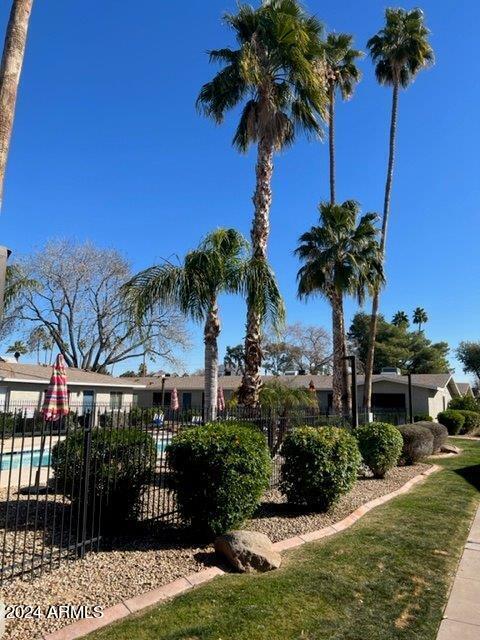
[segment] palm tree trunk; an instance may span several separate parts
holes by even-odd
[[[329,89],[329,159],[330,181],[330,202],[333,206],[336,200],[335,187],[336,189],[335,161],[335,89],[332,82]]]
[[[389,146],[389,153],[383,212],[380,247],[381,257],[384,264],[385,261],[385,252],[392,186],[395,152],[395,148],[397,124],[399,84],[395,82],[393,90]],[[369,343],[365,371],[364,394],[364,407],[368,414],[371,411],[372,382],[376,335],[377,333],[379,301],[379,295],[380,291],[378,287],[374,293],[372,303],[372,309],[370,322]]]
[[[337,292],[333,292],[330,297],[332,309],[332,326],[333,348],[333,369],[332,392],[332,412],[337,416],[342,414],[343,378],[343,363],[344,345],[342,321],[342,310],[341,297]]]
[[[330,196],[330,204],[334,205],[336,202],[336,173],[335,150],[335,87],[332,81],[329,88],[329,164]],[[343,343],[342,350],[342,359],[340,363],[342,375],[342,392],[341,397],[342,411],[345,416],[350,413],[351,396],[349,383],[348,364],[345,358],[347,354],[347,349],[345,333],[345,323],[343,305],[343,300],[341,297],[339,303],[341,316],[340,321],[342,329],[342,339]]]
[[[34,0],[13,0],[10,16],[7,28],[2,59],[0,69],[0,210],[2,205],[5,173],[14,119],[17,93],[24,56],[30,16]]]
[[[272,198],[271,183],[273,172],[273,146],[263,138],[259,141],[256,169],[256,187],[253,199],[255,211],[251,234],[253,254],[253,259],[267,261],[267,245],[269,233],[269,215]],[[245,346],[245,370],[239,392],[239,402],[246,406],[256,406],[258,402],[258,395],[261,384],[260,371],[262,360],[261,340],[262,320],[259,315],[253,308],[248,308],[247,315]]]
[[[220,331],[220,324],[218,316],[218,309],[216,299],[212,304],[206,319],[204,330],[205,358],[205,418],[213,421],[216,417],[218,394],[218,346],[217,341]]]
[[[341,373],[342,377],[342,414],[346,417],[351,414],[351,395],[350,382],[348,368],[348,363],[346,359],[347,353],[347,348],[345,330],[344,312],[343,303],[343,296],[340,294],[338,303],[339,307],[339,317],[342,345]]]

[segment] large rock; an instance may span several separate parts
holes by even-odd
[[[271,542],[265,534],[261,533],[243,530],[236,530],[216,538],[214,545],[216,553],[224,559],[236,570],[240,572],[246,572],[259,571],[263,572],[278,568],[281,564],[281,557],[279,553],[274,550]]]
[[[441,450],[442,453],[451,453],[458,454],[460,453],[460,449],[456,446],[452,444],[446,443],[442,445]]]

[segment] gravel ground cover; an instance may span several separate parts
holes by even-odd
[[[45,619],[45,613],[50,605],[61,604],[110,606],[124,599],[137,595],[212,564],[215,562],[212,546],[195,546],[178,536],[175,542],[167,543],[151,533],[134,540],[120,539],[113,542],[112,549],[88,554],[84,559],[64,564],[48,573],[29,581],[16,580],[2,590],[3,600],[10,605],[37,605],[42,616],[38,619],[15,621],[8,621],[4,638],[11,640],[38,640],[44,634],[67,624],[70,620],[60,619]],[[321,528],[341,519],[366,502],[396,489],[429,467],[425,463],[412,466],[396,468],[382,481],[367,476],[359,480],[351,492],[346,496],[327,514],[297,512],[290,510],[278,490],[272,489],[267,492],[256,516],[245,524],[245,528],[266,533],[274,542],[292,536]],[[3,533],[0,529],[1,542]]]

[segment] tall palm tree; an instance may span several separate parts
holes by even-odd
[[[298,129],[321,136],[319,115],[324,117],[327,99],[324,78],[316,71],[321,49],[321,25],[315,18],[307,15],[296,0],[264,0],[259,8],[255,9],[248,5],[240,5],[237,15],[226,14],[225,21],[235,34],[239,47],[235,49],[227,48],[210,51],[211,62],[220,62],[223,66],[213,79],[202,87],[197,102],[199,109],[218,123],[223,122],[226,112],[242,104],[243,110],[233,140],[234,146],[243,153],[253,144],[257,145],[256,185],[253,197],[254,215],[251,233],[253,256],[259,269],[267,273],[267,248],[269,232],[269,217],[272,198],[271,186],[274,154],[281,149],[293,144]],[[240,394],[240,403],[247,405],[257,405],[260,385],[261,349],[261,316],[254,307],[248,306],[245,345],[246,363]]]
[[[11,345],[7,348],[6,352],[14,354],[16,360],[18,361],[20,356],[26,354],[30,351],[23,341],[17,340]]]
[[[342,324],[344,295],[355,295],[361,303],[367,292],[371,292],[383,279],[383,269],[377,239],[378,231],[375,226],[377,215],[373,213],[368,213],[362,216],[357,225],[357,218],[360,213],[359,204],[353,201],[347,201],[340,205],[321,203],[319,207],[320,223],[301,236],[299,245],[295,252],[303,264],[298,273],[298,293],[300,298],[318,294],[323,296],[330,302],[332,310],[333,358],[333,409],[336,414],[347,413],[349,409],[343,394],[342,373],[343,342],[344,328]]]
[[[423,308],[419,307],[418,307],[414,310],[413,315],[413,324],[417,324],[418,326],[418,332],[420,333],[422,329],[422,324],[424,324],[429,321],[428,320],[428,316],[426,312]]]
[[[5,173],[14,119],[17,94],[24,56],[30,17],[33,0],[13,0],[5,40],[2,59],[0,67],[0,210],[2,205]]]
[[[395,153],[399,90],[408,87],[419,72],[434,61],[433,51],[428,41],[429,31],[425,26],[423,12],[419,9],[408,10],[388,8],[385,13],[386,25],[366,43],[372,59],[375,64],[375,71],[377,79],[380,84],[392,87],[392,102],[387,173],[385,189],[380,249],[384,261],[389,216]],[[379,298],[379,288],[373,294],[370,328],[369,345],[365,372],[364,395],[364,406],[369,413],[371,406],[372,380],[375,343],[378,320]]]
[[[338,34],[330,33],[327,37],[324,47],[325,73],[328,88],[329,132],[330,185],[330,203],[335,205],[336,199],[335,151],[335,98],[338,90],[345,101],[352,97],[355,86],[361,79],[361,74],[355,62],[362,57],[363,53],[352,48],[353,36],[343,33]]]
[[[403,311],[399,310],[394,315],[392,319],[392,324],[398,327],[401,327],[408,328],[409,324],[409,319],[407,314]]]
[[[36,352],[37,360],[37,364],[40,364],[40,351],[48,337],[47,333],[44,327],[40,326],[32,330],[28,337],[27,344],[30,352]]]
[[[265,315],[270,315],[274,322],[277,312],[281,315],[282,304],[279,292],[272,274],[269,280],[255,269],[255,265],[248,254],[248,244],[240,233],[233,229],[220,228],[207,235],[198,248],[187,254],[183,264],[178,266],[167,264],[152,267],[136,275],[125,287],[125,294],[135,315],[144,316],[158,303],[171,304],[176,305],[185,314],[193,319],[204,323],[205,364],[205,408],[208,415],[213,418],[216,414],[218,386],[218,338],[221,329],[219,317],[218,302],[219,295],[223,293],[239,293],[253,297],[259,286],[259,282],[263,284],[262,295],[258,295],[252,302],[253,307]]]
[[[338,91],[345,101],[352,97],[355,86],[361,79],[361,73],[356,65],[356,61],[363,56],[363,53],[352,48],[353,38],[350,34],[341,34],[329,33],[324,44],[323,58],[328,94],[329,115],[328,119],[329,127],[329,160],[330,202],[333,206],[336,202],[336,178],[335,145],[335,100]],[[346,337],[344,332],[343,345],[342,371],[343,379],[343,389],[342,396],[350,404],[350,389],[347,362],[346,358],[347,350]],[[342,315],[342,326],[345,322]]]

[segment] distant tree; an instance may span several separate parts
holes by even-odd
[[[384,262],[389,218],[395,155],[399,91],[409,86],[421,70],[434,62],[434,54],[428,40],[429,32],[424,23],[424,13],[419,9],[406,10],[401,8],[386,8],[385,13],[385,26],[366,43],[374,64],[377,81],[381,84],[392,88],[392,102],[389,139],[389,148],[387,174],[385,186],[382,227],[380,246],[383,261]],[[369,347],[365,365],[364,406],[367,412],[371,410],[372,377],[378,317],[380,288],[376,288],[372,300]]]
[[[433,343],[426,338],[424,334],[409,330],[403,325],[397,326],[386,321],[383,316],[379,313],[377,337],[375,348],[374,373],[379,374],[384,367],[398,367],[405,373],[444,373],[449,371],[450,367],[447,357],[449,350],[448,344],[444,342]],[[364,313],[356,313],[353,319],[348,334],[348,338],[352,349],[363,366],[368,355],[370,316]]]
[[[145,362],[140,363],[140,364],[138,368],[137,375],[140,377],[146,377],[148,374],[147,366]]]
[[[318,226],[314,226],[299,238],[300,243],[295,252],[303,264],[298,273],[298,295],[302,298],[314,295],[321,295],[329,301],[332,311],[333,363],[333,393],[332,404],[334,412],[347,414],[350,410],[349,387],[343,364],[345,353],[345,334],[343,305],[344,295],[355,295],[361,303],[367,292],[371,292],[379,280],[383,281],[383,272],[380,259],[375,224],[378,215],[371,213],[365,214],[357,221],[360,210],[358,203],[351,201],[347,201],[340,205],[333,205],[324,202],[319,205],[320,220]]]
[[[282,340],[283,341],[267,341],[262,345],[263,357],[263,367],[266,374],[279,375],[283,374],[287,371],[295,369],[300,356],[297,352],[297,348],[289,343]]]
[[[119,373],[119,377],[126,377],[130,378],[137,377],[137,373],[133,370],[127,370],[120,374]]]
[[[3,199],[3,193],[5,174],[15,114],[17,94],[23,63],[33,0],[13,0],[8,23],[0,69],[0,206],[1,210]]]
[[[229,371],[235,375],[243,375],[245,368],[245,352],[243,343],[232,347],[227,346],[224,358],[224,364],[225,370]]]
[[[40,364],[40,352],[44,347],[45,344],[48,340],[48,335],[44,327],[37,327],[29,334],[27,341],[29,352],[35,352],[37,356],[37,364]]]
[[[7,348],[6,353],[13,353],[18,362],[20,356],[26,354],[30,351],[27,346],[23,341],[17,340],[11,345]]]
[[[280,375],[292,370],[301,371],[311,374],[323,373],[331,360],[331,341],[328,332],[320,326],[306,325],[300,322],[286,326],[280,333],[273,332],[265,337],[262,349],[264,355],[263,364],[266,373],[270,373],[274,375]]]
[[[324,77],[318,73],[317,62],[322,49],[320,38],[323,28],[314,17],[308,15],[297,0],[266,0],[256,9],[247,4],[240,4],[236,14],[227,14],[224,19],[236,38],[237,49],[221,48],[210,52],[210,61],[220,63],[222,67],[212,80],[202,87],[197,102],[198,107],[217,123],[222,123],[227,112],[240,106],[242,110],[239,123],[232,143],[243,153],[252,145],[257,146],[256,185],[253,200],[255,209],[251,233],[253,255],[259,275],[268,270],[267,253],[272,195],[273,162],[275,153],[293,144],[297,133],[302,130],[318,136],[321,132],[318,114],[324,115],[327,102]],[[247,298],[247,322],[245,344],[245,368],[240,394],[241,403],[248,406],[256,405],[261,384],[259,373],[262,360],[261,345],[263,324],[262,309],[252,298]]]
[[[300,322],[286,326],[285,335],[285,340],[294,347],[292,355],[296,369],[303,370],[312,375],[323,373],[330,365],[332,353],[331,337],[327,330],[320,326],[312,325],[306,325]]]
[[[413,323],[418,325],[418,332],[420,333],[422,329],[422,324],[424,324],[428,322],[428,318],[427,314],[423,308],[418,307],[414,310],[413,315]]]
[[[392,324],[398,327],[403,327],[408,328],[410,323],[408,316],[404,311],[397,311],[393,317],[392,320]]]
[[[63,355],[68,366],[105,373],[114,364],[134,358],[141,358],[146,350],[152,348],[155,356],[175,363],[176,350],[188,344],[183,316],[179,312],[167,307],[159,308],[142,323],[132,323],[120,291],[122,286],[131,276],[130,266],[118,252],[99,248],[89,243],[79,244],[67,241],[50,242],[42,249],[18,262],[15,268],[27,284],[16,291],[15,302],[20,323],[30,331],[38,327],[43,327],[52,345]],[[45,351],[48,343],[43,344]]]
[[[463,365],[463,369],[465,373],[472,373],[480,381],[480,342],[462,341],[459,345],[456,351],[457,357]]]

